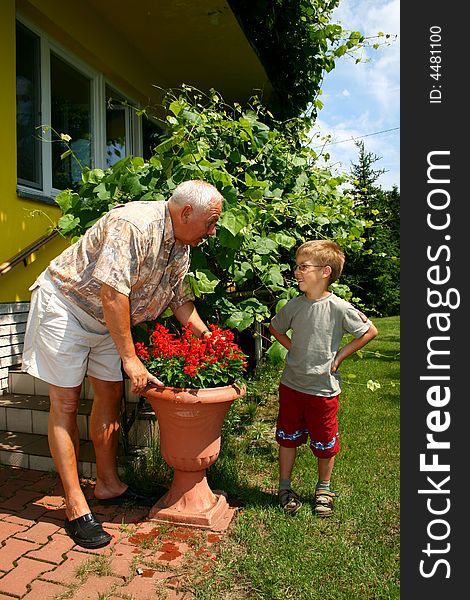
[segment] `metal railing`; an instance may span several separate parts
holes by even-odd
[[[0,276],[4,275],[17,265],[23,263],[26,267],[26,259],[32,254],[38,250],[47,243],[58,235],[58,230],[54,230],[51,232],[43,236],[22,250],[9,260],[6,261],[0,264]]]

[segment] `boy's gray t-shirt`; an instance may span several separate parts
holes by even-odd
[[[331,373],[331,367],[345,333],[351,334],[356,338],[360,337],[371,327],[371,321],[351,304],[332,293],[321,300],[310,300],[304,295],[296,297],[288,302],[271,321],[273,328],[283,335],[292,329],[292,346],[286,357],[286,364],[280,382],[295,390],[314,395],[329,397],[337,395],[341,392],[341,379],[339,373]]]

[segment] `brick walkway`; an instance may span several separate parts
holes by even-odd
[[[188,573],[205,575],[217,558],[220,535],[204,530],[156,523],[146,520],[148,510],[130,507],[111,507],[93,506],[93,510],[106,530],[113,536],[112,544],[98,550],[87,550],[75,545],[63,529],[65,514],[60,481],[48,473],[0,465],[0,600],[16,598],[31,600],[73,599],[140,600],[160,599],[175,600],[189,600],[195,596],[185,588]],[[92,482],[83,482],[87,498],[92,498]]]

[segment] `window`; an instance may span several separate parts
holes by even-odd
[[[91,80],[51,52],[50,57],[51,120],[52,127],[55,132],[68,134],[72,138],[70,144],[73,154],[61,159],[62,154],[67,150],[66,144],[57,140],[53,140],[52,147],[52,186],[56,189],[62,189],[73,186],[81,180],[81,166],[92,166],[92,129],[91,106]]]
[[[106,86],[107,109],[106,114],[106,167],[111,166],[127,155],[137,154],[137,148],[141,146],[142,157],[147,160],[152,156],[154,147],[161,141],[163,129],[154,119],[144,114],[138,117],[135,110],[123,96],[109,86]],[[136,143],[135,138],[141,134],[141,144]]]
[[[40,124],[40,106],[41,102],[40,93],[40,41],[38,37],[18,23],[16,39],[16,54],[17,58],[16,79],[17,142],[17,174],[19,182],[36,189],[42,189],[42,175],[41,166],[42,162],[41,145],[37,129]]]
[[[133,107],[138,105],[105,81],[104,77],[62,50],[38,30],[17,20],[16,38],[17,42],[16,88],[17,110],[17,174],[19,194],[48,201],[61,190],[78,185],[81,179],[81,171],[84,166],[105,168],[110,167],[124,157],[133,154],[149,159],[153,147],[157,144],[162,131],[156,122],[144,116],[138,117]],[[67,134],[72,139],[67,143],[59,138],[60,134]],[[67,153],[69,146],[74,153]]]
[[[155,121],[145,115],[141,116],[142,128],[142,134],[143,158],[147,161],[152,156],[154,148],[162,141],[163,128]]]
[[[126,100],[108,86],[106,86],[107,109],[106,110],[106,167],[111,166],[130,153],[125,150],[130,148],[129,141],[131,137],[131,119],[132,115],[129,115],[129,107],[126,107]]]

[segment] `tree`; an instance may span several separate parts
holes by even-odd
[[[260,56],[262,62],[274,87],[275,95],[269,107],[278,118],[283,120],[299,116],[310,107],[313,117],[322,105],[318,98],[324,74],[329,72],[334,68],[336,59],[359,48],[365,42],[365,38],[357,31],[347,32],[338,24],[330,23],[332,11],[339,5],[340,0],[229,0],[229,4],[237,17],[246,35]]]
[[[384,170],[377,170],[372,167],[380,158],[373,154],[365,151],[364,143],[361,141],[356,144],[358,148],[358,161],[351,169],[352,193],[354,197],[354,206],[357,213],[368,225],[363,234],[363,247],[361,252],[353,252],[348,258],[345,269],[345,280],[355,295],[363,301],[369,310],[373,310],[383,316],[399,315],[400,300],[400,193],[395,185],[391,191],[384,191],[375,183]]]

